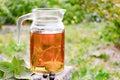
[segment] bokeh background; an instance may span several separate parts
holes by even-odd
[[[66,44],[65,51],[66,56],[65,60],[65,64],[67,65],[71,65],[73,68],[73,72],[71,80],[120,80],[120,71],[119,73],[120,67],[120,1],[118,0],[0,0],[0,53],[0,78],[16,80],[22,77],[16,76],[16,75],[21,72],[22,72],[22,70],[15,72],[21,65],[22,67],[21,62],[12,56],[21,57],[21,54],[25,56],[28,51],[28,42],[29,32],[26,28],[22,31],[21,35],[25,35],[23,36],[22,37],[22,45],[18,46],[14,38],[16,33],[16,22],[18,18],[20,16],[30,12],[34,8],[61,8],[66,9],[66,12],[63,21],[66,27],[66,33],[65,40]],[[3,64],[4,61],[8,61],[9,63],[13,65],[12,68],[7,64],[5,63]],[[25,24],[25,25],[29,23],[30,25],[31,21],[27,21],[23,23]],[[3,67],[7,66],[7,73],[6,71]],[[19,64],[13,64],[15,60]],[[26,69],[22,69],[27,73]],[[25,64],[23,68],[26,68]],[[13,67],[17,65],[19,66],[15,67]],[[23,63],[26,60],[24,59]]]
[[[112,21],[118,25],[119,23],[119,19],[120,9],[119,11],[120,4],[119,6],[120,1],[118,0],[43,0],[45,1],[39,0],[16,0],[0,0],[1,5],[0,6],[0,23],[1,25],[7,23],[11,24],[15,24],[16,23],[16,19],[20,16],[27,13],[32,12],[30,11],[34,8],[63,8],[67,10],[66,14],[64,18],[64,23],[67,24],[77,24],[83,22],[91,22],[95,21],[99,22],[108,20],[111,21]]]

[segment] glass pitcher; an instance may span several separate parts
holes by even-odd
[[[61,9],[45,8],[35,8],[37,9],[33,9],[32,12],[27,14],[20,17],[19,18],[17,22],[18,30],[18,43],[20,40],[20,30],[22,25],[21,24],[23,20],[25,20],[29,19],[33,20],[32,24],[30,28],[30,67],[31,71],[36,72],[46,72],[44,73],[53,72],[59,72],[63,70],[64,68],[64,36],[65,30],[64,26],[62,22],[63,17],[66,10],[65,9]]]

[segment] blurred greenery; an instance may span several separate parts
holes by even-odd
[[[27,47],[27,43],[23,41],[21,45],[18,45],[14,38],[16,37],[12,38],[14,37],[11,37],[15,35],[11,34],[3,34],[5,35],[0,35],[0,54],[4,53],[7,57],[10,57],[8,58],[15,56],[12,54],[16,52],[16,55],[18,53],[19,55],[20,52],[24,52],[25,51]],[[6,42],[7,42],[7,43],[6,44]]]
[[[116,36],[116,38],[120,37],[120,35],[118,33],[120,31],[118,28],[118,32],[116,31],[117,27],[115,27],[114,23],[106,23],[102,22],[104,23],[82,23],[78,25],[67,26],[66,29],[66,54],[67,58],[66,63],[72,65],[73,65],[74,69],[73,73],[72,78],[71,80],[114,80],[116,77],[119,80],[120,78],[120,76],[117,76],[120,74],[117,70],[119,69],[119,63],[114,63],[110,61],[109,56],[104,53],[102,53],[98,56],[94,56],[93,53],[100,48],[104,46],[110,47],[109,46],[113,45],[111,44],[116,44],[117,40],[118,39],[114,39]],[[105,34],[108,32],[109,33],[113,36],[112,37]],[[111,70],[111,69],[115,69],[116,70]],[[106,27],[110,27],[110,28],[106,28]],[[100,61],[100,62],[97,61],[101,60]],[[112,26],[113,28],[111,28]],[[114,30],[112,29],[114,28]]]
[[[120,18],[119,20],[120,14],[120,10],[119,6],[115,5],[117,4],[117,0],[116,2],[111,0],[33,0],[35,1],[31,0],[0,0],[1,5],[0,6],[0,23],[1,25],[7,23],[11,24],[15,24],[18,17],[19,17],[24,14],[31,12],[32,9],[35,8],[63,8],[67,10],[67,11],[64,18],[64,23],[67,24],[74,24],[82,22],[88,22],[95,21],[99,22],[107,20],[114,22],[117,25],[115,26],[120,26]]]
[[[19,46],[20,45],[16,45],[18,44],[13,40],[10,40],[8,44],[5,44],[3,42],[0,46],[0,53],[4,53],[3,52],[9,57],[12,57],[14,52],[21,52],[25,51],[26,47],[25,42],[24,44]]]

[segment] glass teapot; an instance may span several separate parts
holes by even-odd
[[[30,67],[31,71],[36,72],[46,72],[44,73],[53,72],[59,72],[63,70],[64,68],[64,36],[65,30],[64,26],[62,22],[63,17],[66,10],[65,9],[61,9],[45,8],[35,8],[37,9],[33,9],[32,12],[27,14],[20,17],[19,18],[17,22],[18,30],[18,43],[20,40],[20,30],[22,25],[21,24],[23,20],[25,20],[29,19],[33,20],[32,24],[30,28]]]

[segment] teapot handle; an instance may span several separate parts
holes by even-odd
[[[22,16],[19,17],[17,21],[17,39],[19,45],[20,43],[20,35],[22,23],[24,20],[32,20],[32,13],[27,13],[29,14],[26,14]]]

